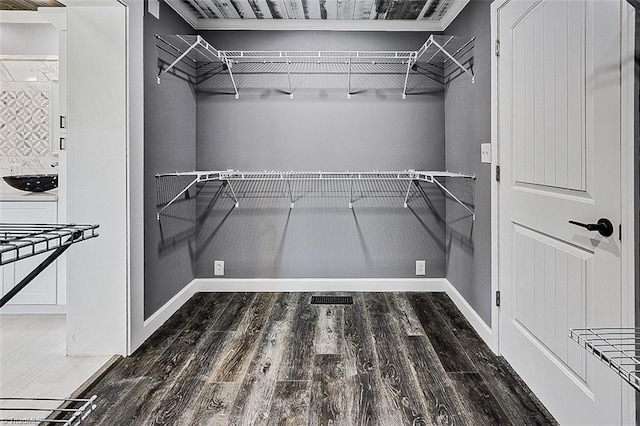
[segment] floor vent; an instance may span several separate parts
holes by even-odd
[[[311,304],[330,304],[334,305],[341,304],[353,304],[353,300],[352,296],[312,296],[311,300]]]

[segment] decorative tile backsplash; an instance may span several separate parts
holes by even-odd
[[[57,164],[56,155],[51,153],[52,125],[52,96],[53,84],[58,78],[58,61],[5,60],[0,62],[0,171],[2,175],[48,171],[52,172],[51,166]]]
[[[36,91],[14,90],[9,90],[0,87],[0,154],[8,156],[41,156],[49,154],[50,150],[50,94],[45,90]]]

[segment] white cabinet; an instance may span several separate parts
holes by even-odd
[[[0,222],[9,223],[25,223],[48,224],[57,223],[57,201],[3,201],[0,205]],[[56,305],[58,301],[57,268],[57,261],[46,268],[11,300],[6,306],[13,305]],[[8,264],[0,267],[2,283],[2,295],[6,294],[10,289],[18,283],[52,252],[48,252],[43,254]],[[34,313],[38,310],[30,309],[24,312]],[[18,312],[14,308],[11,312]]]

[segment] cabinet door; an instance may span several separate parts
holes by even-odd
[[[1,221],[9,223],[35,223],[39,224],[46,223],[57,223],[57,203],[53,202],[3,202],[0,211]],[[8,303],[13,305],[56,304],[57,280],[57,262],[46,268]],[[4,295],[27,275],[52,252],[49,252],[2,266],[3,288]]]

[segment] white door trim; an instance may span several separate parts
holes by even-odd
[[[621,281],[631,284],[622,287],[623,299],[621,317],[623,326],[633,327],[635,323],[635,216],[635,149],[634,145],[635,67],[634,59],[635,51],[635,10],[625,1],[622,10],[623,27],[626,31],[622,38],[622,58],[630,58],[622,64],[622,69],[621,134],[621,221],[624,225],[622,231]],[[493,351],[500,355],[499,309],[495,304],[495,293],[500,290],[499,273],[499,219],[498,209],[499,205],[498,186],[495,176],[495,170],[498,163],[499,144],[498,123],[499,108],[498,103],[498,59],[494,49],[491,54],[491,118],[492,166],[491,191],[491,232],[492,328]],[[635,424],[635,393],[630,386],[623,383],[623,397],[621,403],[622,417],[624,424]],[[498,11],[511,0],[495,0],[491,5],[491,38],[494,43],[498,40]]]
[[[622,11],[623,28],[627,30],[622,36],[622,58],[629,58],[622,64],[621,135],[622,140],[621,153],[621,218],[624,225],[621,232],[622,244],[621,269],[621,282],[630,284],[622,286],[621,292],[623,299],[621,314],[621,324],[626,327],[635,327],[635,321],[635,228],[635,170],[636,155],[635,150],[635,75],[635,9],[625,1]],[[630,387],[623,383],[627,388],[622,394],[622,419],[624,424],[635,424],[635,393]]]
[[[144,319],[144,207],[143,203],[144,183],[144,113],[143,32],[144,4],[131,0],[122,0],[127,12],[127,57],[128,75],[127,86],[128,96],[127,101],[128,115],[128,156],[127,160],[128,180],[127,184],[128,198],[127,212],[128,220],[128,264],[129,280],[127,306],[128,329],[127,340],[127,354],[130,355],[151,335]]]
[[[499,201],[498,183],[496,179],[496,168],[498,164],[499,153],[498,122],[498,64],[495,44],[498,39],[498,10],[506,4],[509,0],[494,0],[491,5],[491,39],[494,46],[491,52],[491,141],[492,145],[491,172],[491,284],[491,292],[492,308],[491,313],[492,343],[491,348],[496,354],[500,354],[500,342],[499,309],[496,305],[495,295],[500,290],[499,275],[499,217],[498,213]]]

